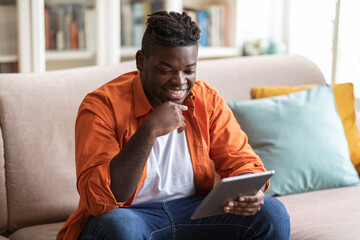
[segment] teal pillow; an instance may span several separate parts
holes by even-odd
[[[350,160],[349,150],[342,123],[337,111],[331,85],[323,84],[313,88],[281,96],[237,102],[229,102],[229,105],[241,127],[248,136],[249,143],[262,160],[266,168],[270,170],[275,169],[276,173],[271,179],[271,183],[267,195],[283,195],[359,184],[359,177]]]

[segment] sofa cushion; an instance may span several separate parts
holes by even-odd
[[[355,100],[355,105],[356,117],[357,121],[356,124],[358,129],[360,129],[360,100],[356,99]]]
[[[12,240],[35,240],[33,239],[40,240],[56,240],[56,236],[58,232],[64,224],[66,222],[60,222],[58,223],[46,224],[28,227],[22,228],[18,230],[14,233],[8,237]]]
[[[78,107],[84,96],[104,83],[123,73],[135,68],[135,63],[107,67],[92,67],[43,73],[21,74],[0,74],[0,119],[3,132],[5,148],[7,192],[8,200],[9,228],[11,232],[21,227],[51,222],[64,221],[76,209],[78,202],[78,195],[76,189],[75,162],[74,157],[74,128]]]
[[[285,205],[290,216],[291,226],[291,240],[298,240],[312,239],[316,240],[330,240],[349,239],[347,240],[359,239],[360,233],[360,228],[358,227],[360,212],[360,208],[355,204],[360,202],[360,185],[353,187],[336,188],[334,189],[324,190],[278,197],[279,200]]]
[[[8,222],[7,221],[8,217],[7,210],[6,188],[5,183],[5,170],[4,151],[4,145],[2,135],[1,124],[0,126],[0,234],[6,231]]]
[[[356,117],[354,101],[353,83],[342,83],[340,84],[332,84],[333,89],[338,112],[341,118],[345,132],[346,137],[348,142],[350,153],[350,157],[353,164],[357,170],[357,171],[360,176],[360,134],[356,124]],[[257,87],[252,89],[251,93],[253,98],[261,98],[282,95],[309,88],[316,86],[314,85],[303,85],[301,86],[279,86]]]
[[[350,160],[349,151],[341,120],[336,109],[332,87],[326,83],[314,88],[297,92],[291,94],[269,98],[258,99],[240,102],[228,103],[243,130],[247,133],[250,144],[263,161],[267,169],[276,169],[276,174],[272,177],[268,194],[275,195],[281,195],[358,184],[359,178]]]

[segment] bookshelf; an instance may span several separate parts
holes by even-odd
[[[43,32],[45,45],[45,50],[44,59],[40,62],[45,62],[45,66],[42,66],[46,71],[51,70],[94,65],[98,64],[96,43],[97,39],[97,23],[98,17],[96,9],[97,3],[95,0],[79,0],[75,1],[63,0],[45,0],[43,4],[39,4],[44,17],[43,23],[40,25],[45,27]]]
[[[0,0],[0,9],[9,6],[13,9],[15,22],[10,22],[4,18],[0,11],[0,25],[3,30],[2,24],[9,27],[15,33],[11,36],[7,34],[9,44],[14,43],[11,52],[0,51],[0,65],[11,63],[15,66],[12,72],[42,72],[52,70],[94,65],[104,65],[115,64],[119,62],[134,59],[135,53],[140,47],[141,38],[145,27],[146,15],[158,9],[165,9],[169,11],[192,11],[197,22],[201,19],[196,15],[200,13],[207,14],[208,21],[215,23],[203,29],[203,33],[207,33],[208,42],[200,44],[199,53],[199,59],[239,56],[241,44],[240,38],[241,34],[237,31],[239,23],[238,11],[242,0],[109,0]]]
[[[187,11],[199,25],[202,31],[202,37],[200,40],[199,58],[202,59],[239,56],[240,52],[240,34],[236,31],[239,21],[239,19],[236,14],[242,0],[184,0],[180,1],[172,0],[158,0],[148,1],[126,0],[121,2],[121,52],[120,59],[123,60],[133,59],[137,49],[139,49],[146,19],[145,16],[153,10],[160,8],[170,11]]]
[[[204,40],[204,33],[199,42],[200,43],[199,54],[199,58],[212,58],[231,57],[240,55],[240,39],[238,34],[239,20],[238,14],[241,1],[239,0],[199,0],[195,1],[191,0],[183,0],[183,10],[193,15],[200,27],[202,33],[206,32],[206,37]],[[204,26],[203,22],[202,18],[206,18],[206,25]]]

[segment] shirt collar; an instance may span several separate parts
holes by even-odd
[[[135,106],[135,117],[137,118],[145,115],[149,113],[152,109],[152,107],[147,98],[142,85],[141,81],[140,72],[138,72],[134,80],[133,85],[133,90]]]
[[[193,89],[186,98],[183,103],[185,105],[191,110],[193,110],[195,106],[194,104],[196,97],[193,91]]]

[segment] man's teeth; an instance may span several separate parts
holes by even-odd
[[[177,94],[175,95],[180,94],[185,90],[175,90],[167,89],[167,91],[173,94]]]

